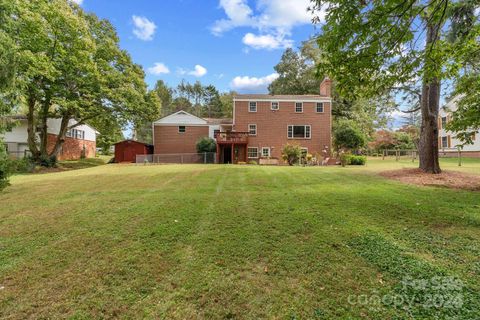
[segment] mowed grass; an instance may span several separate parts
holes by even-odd
[[[417,165],[407,160],[399,161],[371,159],[366,167],[276,167],[213,165],[164,165],[152,166],[108,165],[79,170],[48,174],[15,176],[10,187],[0,195],[0,318],[18,319],[57,318],[86,319],[112,318],[199,319],[303,319],[368,318],[372,319],[441,318],[473,319],[480,317],[480,193],[439,188],[409,186],[377,176],[378,171]],[[405,288],[401,282],[406,279],[456,279],[458,287],[438,289]],[[455,160],[441,160],[444,168],[480,174],[480,160],[466,160],[463,167],[457,168]],[[461,296],[461,304],[434,306],[427,304],[433,289],[433,294]],[[361,299],[390,296],[413,298],[410,304]]]

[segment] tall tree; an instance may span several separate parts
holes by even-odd
[[[403,1],[391,0],[381,1],[367,0],[363,1],[335,0],[328,1],[313,0],[312,11],[326,10],[326,21],[317,42],[322,50],[322,63],[318,65],[319,74],[328,74],[334,77],[341,93],[354,92],[369,96],[373,96],[419,77],[422,83],[420,110],[421,110],[420,167],[424,172],[441,173],[438,158],[438,132],[437,121],[440,98],[441,81],[458,77],[460,69],[468,56],[478,51],[478,18],[472,31],[460,42],[447,42],[448,27],[456,1],[440,0],[409,0]]]
[[[153,89],[160,100],[161,101],[162,111],[161,113],[163,117],[164,116],[171,114],[173,110],[172,109],[172,103],[173,99],[174,91],[172,88],[168,87],[166,83],[162,80],[158,80],[155,85],[155,88]]]
[[[279,75],[279,77],[270,84],[268,89],[271,94],[319,94],[319,82],[315,75],[315,69],[312,60],[300,52],[296,52],[291,48],[287,48],[283,54],[279,63],[274,68]]]
[[[11,0],[14,9],[10,14],[11,24],[0,24],[0,30],[15,44],[14,51],[19,62],[14,70],[15,91],[27,107],[28,129],[28,144],[33,157],[37,160],[44,158],[55,158],[65,140],[66,132],[74,127],[100,117],[114,121],[124,125],[148,114],[159,107],[158,100],[147,93],[143,69],[132,62],[129,54],[119,48],[119,40],[114,28],[107,20],[99,20],[94,14],[87,14],[77,5],[71,1],[63,0]],[[52,151],[47,148],[47,118],[61,118],[61,127]],[[74,117],[79,123],[72,125],[68,122]]]

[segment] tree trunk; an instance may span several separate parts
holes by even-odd
[[[61,123],[60,130],[54,147],[49,156],[50,157],[57,157],[65,141],[66,132],[68,131],[68,126],[70,118],[69,116],[63,116]]]
[[[431,25],[430,23],[427,27],[427,34],[425,52],[425,63],[424,68],[426,69],[422,86],[421,109],[421,127],[419,147],[419,165],[420,169],[427,173],[437,174],[441,172],[439,161],[438,130],[438,118],[440,98],[440,83],[437,77],[431,76],[432,70],[437,70],[437,68],[441,68],[436,61],[432,61],[432,57],[427,54],[428,50],[434,51],[433,45],[438,38],[438,33],[441,25],[437,24]]]
[[[420,167],[424,172],[437,174],[441,172],[439,161],[438,132],[438,114],[439,108],[440,84],[437,79],[428,84],[423,84],[422,93],[422,103],[421,107],[422,113],[422,118],[420,138],[419,149]]]
[[[28,103],[27,124],[27,140],[30,152],[32,153],[32,157],[35,161],[36,160],[40,157],[40,153],[37,146],[37,140],[35,123],[34,118],[34,113],[36,101],[34,97],[30,96],[28,99]]]

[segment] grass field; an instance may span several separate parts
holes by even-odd
[[[49,174],[14,176],[10,187],[0,195],[0,318],[16,319],[59,318],[84,319],[115,318],[197,319],[303,319],[368,318],[372,319],[437,318],[475,319],[480,317],[480,193],[429,187],[416,187],[385,179],[376,174],[382,170],[415,166],[412,162],[372,159],[366,167],[277,167],[210,165],[185,165],[145,166],[109,165]],[[444,168],[480,175],[480,160],[468,160],[458,169],[455,160],[441,160]]]

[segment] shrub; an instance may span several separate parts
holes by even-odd
[[[350,165],[365,165],[366,163],[367,158],[364,156],[360,156],[352,155],[350,158]]]
[[[259,163],[255,162],[257,161],[252,160],[248,161],[248,164],[251,165],[256,165]]]
[[[349,121],[343,121],[336,125],[334,129],[334,144],[336,149],[339,150],[345,149],[348,150],[358,150],[366,145],[366,138],[364,134],[359,130],[353,122]]]
[[[12,172],[19,173],[29,173],[33,172],[35,168],[35,164],[32,160],[32,159],[28,157],[24,157],[24,158],[16,160],[11,160],[11,166]]]
[[[2,190],[8,186],[9,184],[9,175],[10,177],[12,171],[11,162],[9,159],[3,143],[0,142],[0,190]]]
[[[367,158],[365,156],[361,156],[353,155],[348,153],[344,153],[340,155],[340,161],[342,166],[351,165],[365,165],[366,163]]]
[[[56,167],[57,163],[57,159],[56,156],[40,156],[38,164],[44,167],[50,168],[52,167]]]
[[[298,162],[302,155],[302,151],[300,146],[299,145],[289,144],[288,143],[283,147],[282,152],[282,159],[286,161],[291,166]]]
[[[216,142],[214,139],[207,137],[202,137],[197,141],[196,148],[198,153],[207,153],[216,152]]]

